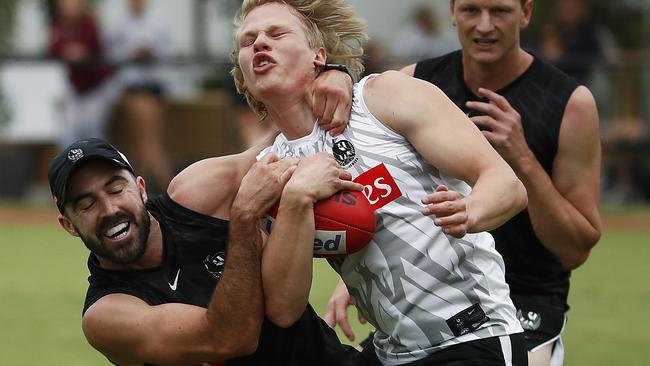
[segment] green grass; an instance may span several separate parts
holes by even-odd
[[[567,365],[650,365],[650,287],[648,283],[650,272],[647,262],[650,258],[650,230],[645,232],[628,233],[615,231],[606,233],[599,244],[594,248],[588,262],[573,272],[569,303],[571,307],[565,338]]]
[[[80,315],[87,282],[86,258],[87,251],[81,242],[69,236],[55,225],[8,225],[0,223],[0,357],[0,365],[18,366],[39,364],[56,365],[111,365],[87,344],[80,329]],[[567,350],[566,365],[647,365],[650,358],[650,316],[648,312],[650,301],[649,270],[646,262],[650,257],[650,231],[643,233],[631,233],[608,231],[604,236],[585,265],[574,272],[571,291],[569,321],[564,339]],[[338,278],[323,259],[316,262],[311,300],[318,313],[323,314],[328,297]],[[350,317],[359,341],[366,336],[370,328],[358,324],[354,312]]]

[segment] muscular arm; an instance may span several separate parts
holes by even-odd
[[[113,294],[105,296],[90,307],[83,317],[82,326],[88,342],[114,362],[123,365],[139,365],[146,363],[161,365],[188,365],[231,358],[252,353],[256,349],[263,318],[263,300],[260,269],[261,253],[261,238],[256,226],[256,219],[243,211],[233,210],[228,248],[228,256],[223,275],[216,288],[207,309],[186,304],[174,303],[152,306],[135,297],[124,294]]]
[[[526,192],[522,184],[508,165],[489,144],[468,118],[438,89],[430,84],[393,71],[369,80],[364,91],[365,102],[374,115],[390,128],[407,138],[410,142],[427,161],[446,173],[463,180],[473,187],[471,194],[459,201],[466,207],[467,217],[467,232],[479,232],[497,227],[522,209],[526,203]]]
[[[312,264],[315,223],[313,209],[314,203],[330,196],[341,189],[362,190],[362,185],[350,181],[351,175],[339,166],[330,155],[323,153],[302,160],[283,190],[278,213],[272,232],[264,249],[262,264],[262,270],[264,281],[264,292],[266,304],[266,316],[280,327],[288,327],[297,321],[303,313],[307,304],[312,277]]]
[[[586,260],[592,247],[597,243],[601,234],[601,225],[599,213],[600,185],[600,167],[601,157],[598,113],[593,97],[587,88],[581,86],[575,90],[570,98],[562,120],[557,154],[553,163],[553,176],[549,177],[535,158],[532,152],[524,158],[513,162],[512,166],[528,190],[529,203],[528,210],[535,233],[546,248],[559,258],[564,267],[571,269],[576,268]]]
[[[243,177],[250,168],[256,161],[256,157],[265,147],[270,145],[277,134],[274,130],[265,140],[241,153],[232,155],[205,159],[192,164],[179,173],[170,183],[167,192],[174,201],[196,212],[228,220],[233,200],[238,190]]]

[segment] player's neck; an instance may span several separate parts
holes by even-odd
[[[533,61],[533,56],[526,52],[520,48],[518,48],[495,63],[481,63],[475,62],[464,57],[463,60],[463,75],[465,83],[473,93],[478,94],[478,88],[485,88],[494,91],[498,91],[511,83],[526,71]]]
[[[312,108],[305,102],[288,104],[280,106],[267,106],[271,119],[276,126],[285,137],[290,140],[294,140],[309,135],[313,130],[315,119],[313,115]]]

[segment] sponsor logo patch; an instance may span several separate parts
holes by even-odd
[[[338,231],[316,230],[313,249],[315,255],[323,255],[330,256],[328,255],[346,254],[346,231]]]
[[[354,182],[362,184],[364,186],[363,191],[364,194],[374,209],[378,209],[402,196],[402,193],[397,184],[384,164],[382,163],[367,171],[357,177]]]

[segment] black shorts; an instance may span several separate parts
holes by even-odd
[[[497,337],[492,337],[463,343],[443,349],[432,354],[423,359],[407,364],[409,366],[509,366],[528,366],[528,361],[524,338],[521,333]]]
[[[405,366],[516,366],[528,366],[528,361],[524,338],[522,333],[497,337],[493,337],[462,343],[445,348],[430,355],[420,360],[403,365]],[[364,356],[365,365],[371,366],[381,366],[381,364],[374,354],[374,347],[366,341],[362,342],[365,346],[362,352]]]
[[[267,320],[263,324],[257,350],[251,355],[227,361],[225,366],[274,366],[278,365],[287,366],[373,366],[368,364],[361,353],[352,347],[341,343],[336,334],[316,313],[309,304],[301,318],[294,324],[287,328],[281,328]]]
[[[517,311],[517,316],[524,330],[524,334],[527,350],[532,351],[541,346],[557,341],[561,335],[565,324],[565,316],[567,307],[552,297],[537,295],[528,295],[510,294]]]

